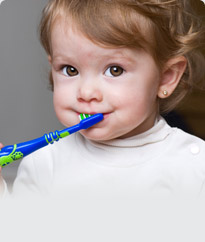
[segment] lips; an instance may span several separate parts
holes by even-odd
[[[79,113],[78,111],[77,114],[78,116],[82,113],[86,114],[91,115],[93,115],[98,113],[102,113],[104,118],[104,119],[108,117],[110,114],[110,113],[96,112],[83,112]]]

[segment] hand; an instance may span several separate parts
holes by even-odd
[[[3,194],[4,190],[4,186],[3,179],[1,175],[1,166],[0,168],[0,198]],[[0,149],[3,148],[3,144],[1,142],[0,145]]]

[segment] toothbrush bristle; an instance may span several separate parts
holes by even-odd
[[[80,121],[92,116],[92,115],[81,113],[79,116]]]

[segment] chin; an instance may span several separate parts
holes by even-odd
[[[115,137],[109,136],[111,135],[106,132],[103,132],[101,128],[101,131],[100,129],[88,128],[90,129],[80,131],[81,135],[82,135],[87,139],[94,141],[107,141],[112,139]]]

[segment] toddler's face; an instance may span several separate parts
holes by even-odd
[[[143,51],[132,50],[127,48],[107,48],[97,45],[82,35],[79,31],[75,30],[68,26],[62,21],[58,21],[53,27],[51,36],[52,54],[51,58],[52,72],[54,83],[54,106],[58,119],[66,126],[70,126],[79,122],[78,117],[78,113],[86,113],[90,114],[97,113],[104,113],[104,120],[91,128],[81,131],[84,136],[92,140],[107,140],[119,137],[122,138],[128,137],[142,133],[152,127],[155,121],[157,112],[157,96],[160,79],[160,73],[151,55]]]

